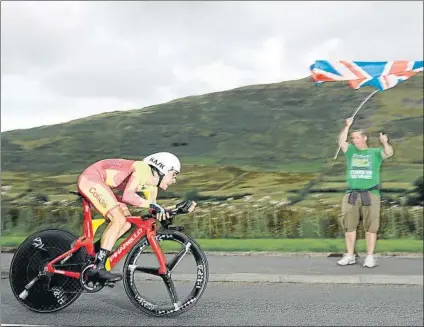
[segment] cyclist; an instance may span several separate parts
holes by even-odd
[[[125,216],[131,215],[125,203],[138,207],[154,209],[157,213],[157,219],[161,220],[169,218],[164,208],[156,202],[158,187],[165,190],[176,181],[176,176],[180,173],[181,167],[180,161],[174,154],[167,152],[160,152],[149,155],[140,161],[123,159],[105,159],[94,163],[82,172],[78,180],[78,190],[90,201],[97,211],[110,221],[101,238],[95,245],[96,259],[96,265],[89,274],[96,273],[100,279],[113,282],[121,280],[123,275],[109,272],[105,268],[106,261],[116,241],[131,228],[131,224],[127,222]],[[114,190],[122,190],[122,196],[115,195]],[[140,197],[136,192],[144,192],[146,198]],[[187,212],[194,210],[195,203],[190,207]]]

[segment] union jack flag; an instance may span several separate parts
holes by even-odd
[[[347,81],[350,87],[356,89],[366,86],[376,87],[380,92],[386,90],[395,86],[401,82],[406,80],[418,73],[423,71],[423,61],[385,61],[373,62],[351,61],[333,61],[317,60],[310,68],[313,80],[318,84],[331,81]]]

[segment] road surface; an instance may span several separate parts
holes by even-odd
[[[336,264],[337,258],[298,256],[266,256],[262,255],[236,256],[209,255],[210,273],[210,282],[204,295],[195,308],[180,316],[173,318],[153,318],[143,315],[128,299],[120,282],[114,289],[107,288],[95,294],[84,294],[74,303],[62,311],[54,314],[34,314],[19,304],[10,290],[8,272],[12,254],[1,252],[1,322],[5,327],[9,324],[87,326],[131,326],[265,326],[298,325],[333,326],[337,325],[368,326],[423,326],[423,258],[407,258],[387,257],[378,259],[378,267],[371,269],[362,267],[363,257],[359,258],[359,264],[347,267],[341,267]],[[167,294],[161,282],[141,282],[147,295],[167,300]],[[178,272],[184,274],[191,272],[191,266],[182,262]],[[177,288],[185,283],[177,281]],[[123,267],[118,265],[117,270]]]
[[[335,262],[341,258],[328,258],[324,256],[315,257],[311,256],[292,256],[240,255],[207,255],[210,268],[210,274],[219,274],[223,275],[236,274],[243,274],[247,273],[252,274],[271,275],[308,276],[312,279],[319,276],[347,277],[361,275],[373,276],[382,275],[397,277],[410,277],[423,275],[423,257],[381,257],[377,258],[378,266],[371,269],[362,267],[364,257],[357,258],[357,264],[347,267],[340,267]],[[8,272],[13,253],[1,253],[1,272]],[[192,272],[192,266],[183,262],[181,264],[181,272]],[[113,271],[118,271],[122,269],[123,259]]]
[[[74,326],[237,326],[364,326],[423,326],[423,293],[422,286],[398,286],[314,284],[224,283],[210,283],[203,297],[191,311],[174,318],[154,318],[145,316],[128,300],[121,284],[112,289],[105,289],[95,294],[84,294],[73,304],[60,312],[52,314],[35,314],[22,307],[12,295],[6,279],[2,279],[1,324],[25,324],[40,325],[44,324]],[[158,283],[148,283],[145,288],[152,294],[159,293],[163,286]]]

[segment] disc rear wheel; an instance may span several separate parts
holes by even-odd
[[[44,272],[44,267],[47,263],[70,249],[73,243],[77,238],[76,236],[67,231],[58,229],[47,229],[30,235],[19,247],[13,257],[9,272],[9,280],[12,291],[18,301],[30,310],[41,313],[46,313],[58,311],[65,308],[76,300],[81,294],[83,290],[78,279],[73,278],[58,274],[51,274]],[[86,255],[85,249],[81,248],[70,257],[58,262],[53,266],[57,269],[80,272],[84,263]]]

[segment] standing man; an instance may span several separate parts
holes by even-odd
[[[374,253],[377,235],[380,225],[380,168],[383,161],[393,155],[393,147],[389,145],[387,135],[380,133],[379,139],[384,148],[369,148],[367,142],[367,136],[363,130],[356,130],[351,133],[351,139],[353,144],[348,143],[347,140],[349,129],[353,122],[353,118],[347,118],[346,125],[339,137],[339,144],[345,155],[346,161],[346,165],[347,183],[348,189],[342,200],[342,207],[341,224],[345,234],[347,252],[342,259],[338,261],[338,264],[343,266],[355,263],[355,257],[354,252],[356,237],[356,230],[362,215],[364,229],[366,233],[367,253],[364,263],[364,267],[375,267]]]

